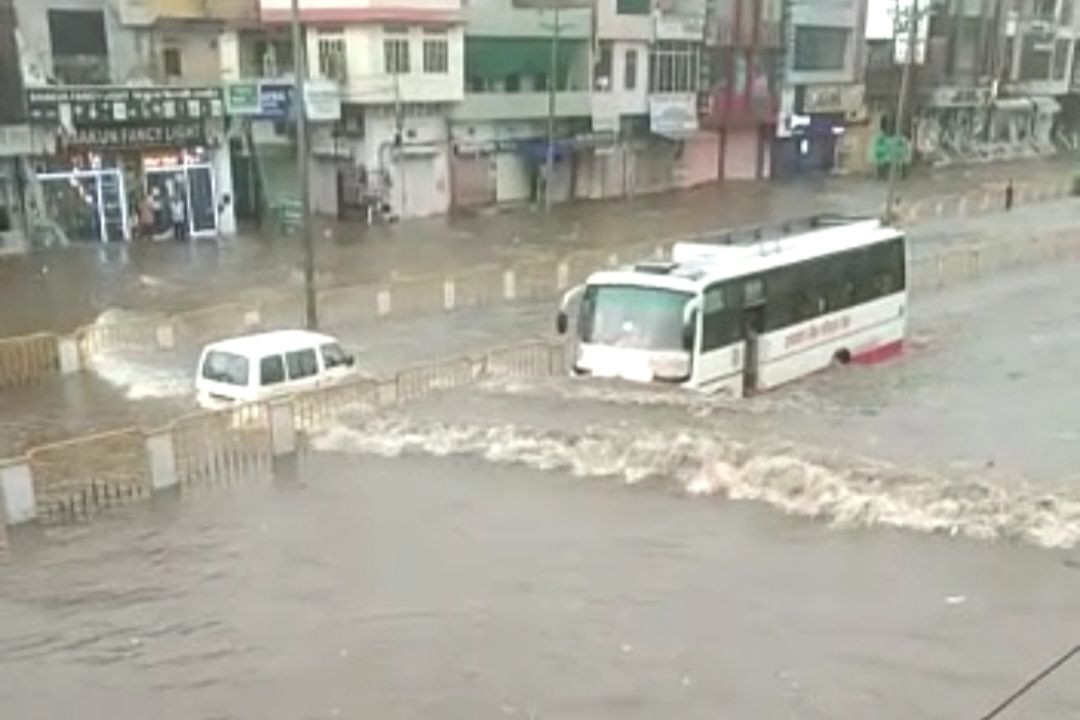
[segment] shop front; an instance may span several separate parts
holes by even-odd
[[[789,178],[863,169],[869,141],[869,126],[864,107],[864,86],[860,84],[795,85],[793,92],[784,94],[791,99],[790,108],[786,100],[782,104],[781,117],[772,154],[772,173],[775,178]]]
[[[32,171],[40,186],[44,210],[71,241],[121,242],[137,237],[160,237],[170,234],[186,238],[210,237],[232,232],[231,183],[227,143],[222,143],[221,102],[217,88],[49,88],[27,91],[32,122],[49,128],[56,139],[50,153],[32,159]]]

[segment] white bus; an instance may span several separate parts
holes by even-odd
[[[556,324],[559,334],[569,332],[571,307],[577,306],[573,375],[677,383],[692,389],[740,397],[776,387],[837,363],[882,361],[902,351],[906,325],[906,245],[903,233],[874,219],[821,215],[779,225],[739,230],[674,246],[671,261],[648,261],[632,267],[594,272],[583,285],[570,289],[562,299]]]

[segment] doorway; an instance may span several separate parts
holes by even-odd
[[[155,234],[167,232],[172,227],[169,215],[169,199],[178,196],[184,201],[188,233],[191,238],[214,236],[218,233],[218,212],[213,168],[210,164],[201,163],[182,166],[145,168],[144,173],[146,194],[156,198],[154,230]]]
[[[762,303],[751,307],[745,308],[743,318],[743,333],[745,340],[745,350],[743,380],[743,396],[751,396],[757,392],[759,381],[760,337],[765,328],[765,307]]]
[[[129,218],[123,177],[120,169],[103,169],[38,174],[37,178],[41,185],[46,212],[57,224],[69,240],[97,242],[123,242],[129,238]]]

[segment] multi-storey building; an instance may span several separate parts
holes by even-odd
[[[1076,36],[1075,0],[1014,0],[1006,19],[1000,80],[1002,93],[1012,100],[1007,108],[1000,101],[989,126],[990,141],[1010,145],[1023,153],[1051,154],[1056,150],[1053,136],[1061,106],[1058,100],[1069,94],[1071,83],[1070,67],[1073,61]]]
[[[780,120],[773,155],[774,176],[786,176],[848,168],[866,155],[863,149],[866,144],[863,77],[867,0],[780,0],[784,31],[784,54],[779,69],[782,80]]]
[[[20,158],[30,152],[30,135],[26,120],[21,67],[15,31],[16,27],[14,9],[11,0],[3,0],[0,4],[0,248],[17,242],[22,235],[20,231],[24,223],[19,187]]]
[[[759,179],[771,175],[771,155],[778,136],[778,117],[784,32],[780,3],[769,0],[712,0],[707,22],[706,45],[706,88],[700,104],[703,124],[717,133],[719,145],[717,176],[722,179]],[[779,127],[788,126],[788,118],[782,118]]]
[[[450,111],[454,158],[453,167],[454,204],[457,209],[540,199],[546,190],[554,201],[563,201],[578,195],[576,184],[582,151],[577,139],[591,132],[592,39],[593,17],[590,9],[563,6],[560,10],[513,6],[509,0],[474,0],[465,10],[464,64],[465,88],[463,100]],[[546,177],[549,115],[552,120],[553,173]]]
[[[988,123],[995,114],[1010,114],[1015,103],[1006,99],[995,99],[1004,51],[1004,26],[1007,0],[960,0],[955,2],[919,6],[914,28],[908,26],[909,16],[897,22],[893,37],[869,41],[866,69],[867,101],[876,126],[888,135],[898,124],[904,136],[913,137],[918,158],[925,162],[955,162],[974,161],[989,152]],[[902,75],[908,60],[912,63],[906,117],[897,120]],[[908,47],[913,32],[915,46]]]
[[[400,218],[445,214],[451,205],[447,113],[464,97],[462,11],[461,0],[415,0],[356,4],[334,0],[301,0],[300,17],[306,28],[309,79],[322,86],[338,87],[341,107],[316,114],[309,95],[307,110],[312,122],[311,192],[315,211],[341,215],[352,211],[377,212]],[[287,31],[290,14],[289,0],[259,0],[262,30],[231,37],[221,44],[226,79],[278,77],[268,94],[264,84],[260,90],[280,115],[296,100],[282,79],[291,77],[293,66]],[[288,132],[274,122],[277,134]],[[266,117],[264,106],[255,113]]]

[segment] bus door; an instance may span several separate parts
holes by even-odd
[[[745,343],[745,351],[743,371],[743,395],[748,396],[754,394],[758,388],[760,357],[760,337],[765,331],[765,303],[763,283],[760,278],[748,279],[744,287],[744,304],[742,316],[742,333]]]

